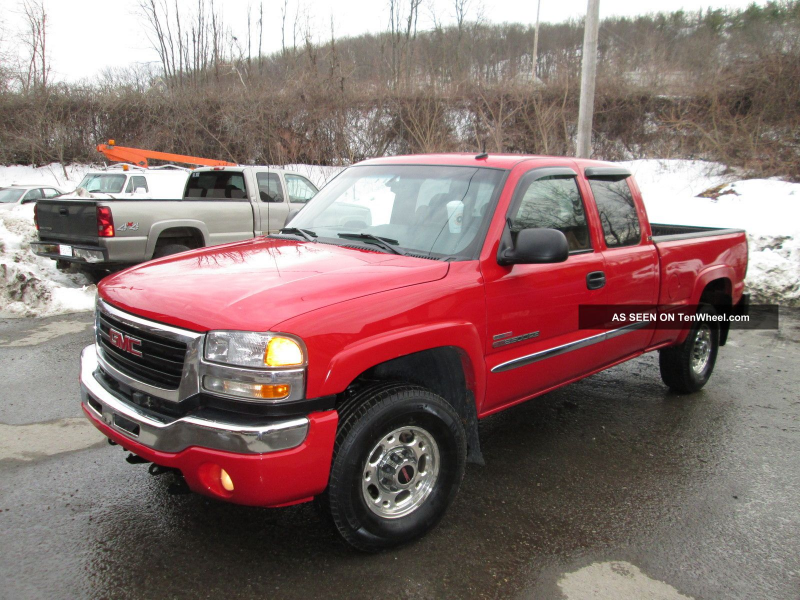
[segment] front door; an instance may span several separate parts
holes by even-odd
[[[570,256],[564,263],[502,266],[492,259],[482,265],[487,301],[487,365],[489,370],[486,400],[481,408],[483,414],[523,400],[598,366],[604,362],[598,345],[586,345],[584,341],[601,332],[579,330],[578,325],[578,309],[581,304],[602,303],[604,288],[595,286],[592,274],[604,272],[604,259],[591,235],[583,199],[573,170],[566,168],[541,168],[532,170],[521,177],[513,195],[508,215],[512,237],[522,228],[538,227],[559,229],[566,235],[570,249]]]

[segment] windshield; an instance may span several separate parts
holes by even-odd
[[[126,180],[126,175],[116,174],[87,174],[78,186],[78,188],[83,188],[90,192],[113,193],[121,193]]]
[[[320,191],[291,222],[291,227],[304,229],[324,238],[334,238],[343,244],[352,244],[354,237],[350,235],[349,240],[340,238],[341,234],[363,234],[380,237],[401,250],[436,257],[472,258],[476,255],[492,212],[491,205],[504,172],[494,169],[466,167],[403,165],[352,166]]]
[[[8,188],[4,189],[0,189],[0,203],[13,203],[19,201],[25,192],[26,190],[23,189]]]

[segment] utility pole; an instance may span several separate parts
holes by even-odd
[[[586,14],[582,64],[582,70],[576,154],[578,158],[589,158],[591,154],[592,123],[593,119],[596,76],[598,36],[599,26],[599,0],[588,0],[587,15]]]
[[[538,46],[540,15],[541,0],[538,0],[537,5],[536,22],[535,27],[533,48],[532,57],[532,80],[534,84],[536,83],[538,62]]]

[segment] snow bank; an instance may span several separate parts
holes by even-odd
[[[96,168],[92,165],[81,165],[75,164],[64,167],[58,163],[53,163],[47,166],[37,167],[16,165],[12,166],[0,166],[0,187],[16,184],[25,185],[55,185],[66,191],[74,190],[89,170]]]
[[[55,261],[35,256],[28,245],[37,238],[33,222],[33,204],[0,208],[0,317],[25,316],[46,316],[93,309],[96,288],[83,275],[63,273],[57,270]]]
[[[747,230],[750,254],[746,283],[755,301],[778,303],[791,306],[800,306],[800,184],[783,182],[775,179],[736,180],[736,173],[729,171],[722,165],[697,161],[673,160],[644,160],[623,163],[631,169],[641,189],[650,221],[660,223],[740,228]]]

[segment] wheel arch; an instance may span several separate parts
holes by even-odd
[[[375,381],[403,381],[424,387],[443,397],[458,412],[467,433],[469,461],[482,464],[477,425],[477,410],[485,392],[485,374],[481,366],[480,339],[472,324],[461,324],[455,327],[434,328],[423,331],[401,333],[397,341],[384,339],[383,343],[377,344],[366,341],[355,347],[347,348],[334,358],[328,370],[328,376],[324,384],[328,394],[337,394],[341,401],[345,401],[350,391]],[[443,345],[441,340],[447,340],[451,344]],[[404,350],[398,351],[400,341]]]
[[[733,314],[733,283],[734,272],[731,267],[723,266],[718,266],[707,270],[698,277],[692,296],[692,304],[708,304],[714,307],[718,314]],[[720,346],[724,346],[727,340],[730,324],[726,322],[720,322]],[[688,333],[688,329],[680,335],[679,342],[683,341]]]
[[[182,241],[190,241],[194,244],[193,248],[203,247],[207,246],[210,238],[206,225],[202,221],[194,220],[171,220],[167,221],[158,222],[152,225],[148,234],[147,245],[145,255],[148,259],[152,258],[154,253],[160,242],[162,242],[167,239],[176,243]]]

